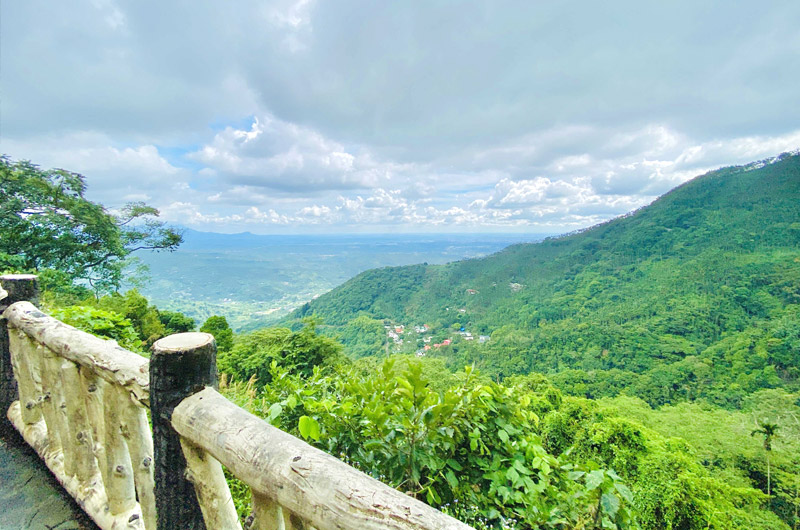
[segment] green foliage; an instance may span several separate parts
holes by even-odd
[[[124,295],[116,292],[97,299],[78,287],[71,290],[45,291],[45,305],[59,320],[63,315],[67,322],[88,332],[101,336],[113,338],[125,347],[141,353],[145,351],[157,340],[167,335],[191,330],[194,326],[193,320],[177,312],[161,312],[134,289],[127,291]],[[124,322],[125,335],[118,337],[111,334],[119,322]],[[40,278],[50,282],[50,274],[41,274]],[[55,274],[55,282],[61,278]]]
[[[781,528],[797,523],[800,454],[784,426],[796,424],[799,415],[783,397],[800,389],[800,232],[792,228],[800,216],[800,155],[784,155],[773,163],[723,169],[695,179],[634,214],[571,235],[531,245],[516,245],[490,257],[440,266],[387,268],[366,272],[305,306],[293,316],[317,314],[330,324],[325,332],[341,336],[351,356],[383,355],[386,342],[376,323],[383,319],[399,324],[430,323],[437,342],[453,337],[452,345],[426,352],[451,368],[472,364],[529,398],[527,410],[540,418],[530,426],[548,455],[614,470],[632,486],[633,508],[643,528]],[[759,421],[780,426],[780,437],[750,437]],[[575,398],[562,399],[552,386],[568,394],[590,398],[618,396],[614,406]],[[454,333],[462,327],[474,334],[492,335],[490,342],[464,341]],[[513,376],[543,371],[553,385],[538,376]],[[320,415],[323,442],[329,426]],[[782,450],[765,451],[764,443]]]
[[[208,318],[201,327],[200,331],[212,334],[215,338],[217,348],[219,352],[226,352],[230,351],[233,345],[233,333],[225,317],[215,315]]]
[[[400,356],[401,366],[392,357],[370,372],[354,366],[325,371],[317,369],[309,376],[291,373],[274,361],[270,367],[270,383],[259,389],[253,383],[237,382],[225,389],[227,396],[280,428],[301,437],[371,475],[479,528],[660,528],[777,530],[788,526],[763,507],[767,497],[745,480],[733,484],[716,465],[708,464],[708,451],[697,451],[691,441],[665,437],[639,423],[638,419],[662,427],[686,420],[683,414],[655,411],[645,403],[628,397],[599,403],[579,398],[562,398],[543,376],[533,375],[515,379],[509,386],[480,379],[471,368],[452,376],[447,387],[435,390],[425,375],[432,360],[412,361]],[[737,413],[707,406],[707,412],[693,415],[710,425]],[[720,439],[719,430],[686,424],[685,433]],[[796,483],[785,481],[783,489],[788,518]],[[755,444],[746,427],[733,437],[731,448],[743,441]],[[770,407],[787,407],[787,400],[778,395],[769,397]],[[630,409],[630,419],[619,414]]]
[[[129,320],[117,313],[89,306],[70,306],[53,311],[52,316],[65,323],[97,336],[115,340],[121,347],[143,354],[145,353],[136,331]]]
[[[7,273],[21,273],[26,271],[26,265],[24,257],[17,255],[12,255],[4,252],[0,252],[0,271],[4,271]]]
[[[439,358],[427,358],[421,359],[415,355],[401,354],[393,354],[391,358],[395,371],[402,372],[409,370],[412,365],[421,365],[422,376],[428,383],[430,389],[437,392],[442,393],[459,382],[461,377],[460,373],[453,373],[448,369],[444,360]],[[382,370],[386,357],[364,357],[352,363],[353,368],[358,371],[359,375],[366,378],[371,377]],[[474,375],[482,383],[488,383],[489,379],[481,375]],[[345,368],[349,368],[349,364],[345,364]]]
[[[167,335],[172,334],[190,332],[195,329],[195,320],[181,313],[173,311],[163,311],[159,310],[158,312],[159,320],[165,328]]]
[[[121,314],[131,322],[139,337],[142,342],[143,347],[148,348],[157,340],[169,334],[167,330],[161,321],[157,308],[149,303],[137,290],[133,289],[123,294],[116,292],[98,299],[96,305],[101,308]]]
[[[37,271],[27,271],[34,272],[38,275],[40,288],[42,295],[42,300],[43,306],[48,308],[55,307],[63,307],[73,305],[95,305],[96,299],[91,290],[84,286],[74,283],[72,277],[67,273],[53,269],[41,269]]]
[[[330,338],[316,334],[316,323],[309,321],[299,331],[293,331],[287,328],[269,328],[237,336],[230,350],[219,349],[218,362],[219,371],[239,381],[247,381],[254,377],[262,385],[272,381],[272,364],[275,362],[305,377],[311,376],[315,367],[335,363],[340,356],[341,345]]]
[[[800,425],[796,422],[800,414],[800,404],[797,394],[789,394],[781,389],[759,391],[746,398],[741,411],[726,410],[703,403],[685,403],[653,409],[640,399],[625,397],[600,400],[600,411],[605,414],[618,415],[639,423],[665,437],[680,437],[689,444],[683,450],[712,477],[736,491],[743,491],[747,488],[755,488],[765,493],[771,490],[772,496],[766,504],[788,525],[800,524],[795,517],[794,506],[798,499],[797,488],[800,457]],[[771,439],[771,450],[768,455],[764,447],[765,439],[761,432],[751,435],[754,430],[760,431],[759,422],[764,422],[767,417],[769,423],[779,425],[779,436]]]
[[[372,318],[366,315],[361,315],[348,322],[341,331],[341,341],[348,346],[348,352],[352,357],[357,358],[372,356],[383,352],[387,344],[387,340],[383,321]]]
[[[772,449],[772,441],[778,436],[777,432],[779,428],[778,424],[760,421],[758,423],[759,427],[751,432],[751,436],[759,435],[763,437],[763,446],[766,452],[770,452]]]
[[[181,234],[157,221],[158,211],[141,203],[131,203],[122,208],[119,215],[111,215],[104,207],[85,198],[86,185],[83,175],[60,169],[44,170],[27,161],[13,162],[3,155],[0,159],[0,270],[17,269],[27,271],[54,269],[65,275],[72,282],[76,280],[86,282],[97,292],[115,291],[120,287],[127,256],[138,250],[174,250],[182,241]]]
[[[226,389],[227,395],[275,425],[297,435],[379,479],[482,528],[633,528],[630,491],[616,473],[589,462],[582,463],[547,453],[536,434],[537,416],[531,409],[535,400],[529,390],[482,381],[470,368],[457,375],[452,386],[438,393],[424,376],[424,363],[408,361],[406,369],[398,369],[391,358],[374,373],[365,375],[353,367],[326,373],[317,368],[310,376],[289,372],[274,361],[270,367],[270,383],[258,391],[253,384],[236,383]]]
[[[710,477],[679,447],[673,448],[668,445],[662,450],[655,452],[642,463],[641,472],[642,477],[635,486],[636,506],[643,529],[704,529],[749,528],[773,529],[786,528],[776,517],[759,509],[765,497],[759,492],[752,489],[731,487],[716,479]]]
[[[800,367],[800,229],[800,156],[786,156],[770,166],[721,169],[689,183],[637,213],[567,237],[512,247],[494,257],[437,267],[417,266],[371,270],[297,311],[295,318],[320,313],[331,323],[324,332],[341,337],[356,363],[343,361],[337,341],[317,333],[317,320],[306,318],[305,325],[261,330],[235,337],[224,317],[210,317],[201,328],[217,338],[219,370],[234,380],[224,391],[236,403],[378,478],[479,528],[784,529],[798,525],[800,448]],[[158,310],[135,290],[96,298],[76,278],[101,291],[118,287],[127,255],[139,248],[174,248],[180,240],[157,223],[141,222],[158,214],[145,204],[128,205],[117,218],[84,198],[83,176],[59,170],[43,171],[28,163],[3,160],[0,187],[0,270],[19,272],[38,270],[55,317],[139,352],[165,334],[193,329],[195,321],[181,314]],[[384,320],[409,324],[428,322],[438,342],[463,328],[492,337],[485,345],[459,338],[420,361],[410,355],[377,360],[387,349]],[[249,511],[249,488],[229,476],[238,513]],[[484,369],[490,377],[479,377],[474,366]],[[453,374],[446,367],[471,367]]]
[[[315,441],[320,441],[320,426],[318,421],[311,417],[303,415],[299,418],[298,425],[298,430],[301,436],[305,439],[312,439]]]

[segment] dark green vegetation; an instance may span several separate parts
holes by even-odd
[[[5,156],[0,158],[0,270],[37,271],[46,284],[70,285],[76,280],[80,280],[98,292],[114,291],[120,287],[123,277],[123,270],[130,265],[129,256],[139,250],[174,250],[182,241],[181,235],[157,220],[159,211],[142,203],[130,203],[124,206],[117,215],[110,214],[104,207],[85,198],[85,179],[82,175],[61,169],[43,170],[27,161],[13,162]]]
[[[73,326],[99,336],[115,340],[124,347],[146,355],[151,345],[159,339],[171,334],[192,331],[196,328],[194,320],[179,313],[159,310],[134,289],[123,294],[115,293],[98,298],[66,296],[62,292],[50,290],[44,298],[45,307],[51,310],[53,316]],[[212,321],[210,332],[217,337],[217,329]],[[227,334],[232,334],[229,328]],[[229,343],[232,337],[228,336]]]
[[[226,396],[277,426],[341,458],[352,465],[479,528],[567,528],[786,529],[796,518],[798,477],[789,455],[799,455],[798,395],[772,390],[752,396],[752,402],[742,413],[693,404],[653,411],[645,402],[631,398],[598,401],[564,396],[541,375],[515,376],[500,384],[488,380],[469,369],[450,375],[439,360],[392,356],[381,364],[370,357],[349,363],[331,351],[309,375],[307,365],[297,370],[304,348],[291,352],[243,339],[235,344],[239,357],[246,359],[254,376],[245,384],[234,367],[234,383],[222,386]],[[774,491],[772,498],[752,487],[764,469],[760,442],[749,435],[753,418],[765,416],[787,426],[788,441],[772,449],[782,455],[783,494]],[[236,480],[231,480],[238,508],[244,516],[249,508],[248,490]],[[220,358],[220,369],[228,372],[232,355]],[[260,366],[265,372],[263,385],[251,366]],[[278,332],[277,346],[289,333]],[[313,341],[318,347],[326,339],[318,338]]]
[[[783,156],[771,164],[722,169],[688,183],[641,211],[579,233],[533,245],[517,245],[488,258],[435,266],[424,265],[370,270],[302,308],[286,326],[235,335],[224,317],[212,316],[200,328],[216,336],[223,392],[240,405],[364,471],[479,528],[593,529],[598,528],[796,530],[800,525],[800,372],[800,156]],[[194,322],[180,313],[158,310],[136,291],[89,298],[84,287],[54,283],[44,300],[62,319],[143,352],[158,336],[194,328]],[[249,490],[230,476],[235,502],[243,515],[247,510]],[[404,323],[403,346],[387,341],[386,324],[393,330]],[[437,343],[421,357],[387,353]],[[468,341],[467,333],[492,336],[488,342]],[[424,324],[431,330],[417,334],[413,326]],[[330,335],[344,338],[344,349]]]
[[[125,347],[142,353],[157,339],[169,334],[195,329],[195,322],[181,313],[158,310],[134,289],[122,295],[118,291],[123,282],[130,283],[136,262],[133,254],[139,250],[173,251],[182,243],[182,235],[158,220],[159,211],[143,203],[128,203],[115,214],[109,213],[104,206],[86,199],[85,176],[62,169],[45,170],[27,161],[14,162],[4,156],[0,158],[0,273],[38,273],[44,292],[43,304],[54,311],[54,317],[101,336],[116,340]]]
[[[360,355],[377,344],[386,344],[382,333],[364,332],[370,318],[411,325],[428,323],[439,340],[452,336],[454,344],[427,353],[442,356],[454,370],[472,362],[484,373],[501,377],[532,372],[547,373],[558,388],[570,394],[594,398],[629,393],[655,405],[702,398],[726,407],[739,407],[747,395],[761,388],[798,389],[800,330],[800,156],[785,155],[772,164],[721,169],[688,182],[642,210],[579,233],[534,244],[513,246],[490,257],[437,266],[414,266],[369,270],[295,312],[294,316],[319,315],[332,334],[340,334],[348,348]],[[463,327],[474,334],[492,335],[489,343],[468,342],[453,331]]]

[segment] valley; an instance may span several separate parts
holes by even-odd
[[[175,252],[141,254],[140,259],[149,269],[149,280],[140,290],[160,308],[184,313],[201,323],[214,314],[224,316],[235,330],[251,330],[273,323],[291,311],[367,269],[422,263],[440,264],[488,255],[515,243],[542,240],[547,234],[399,234],[262,236],[251,234],[217,234],[185,230],[183,245]]]

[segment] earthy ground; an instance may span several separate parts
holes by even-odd
[[[32,449],[31,450],[14,430],[12,433],[0,433],[0,530],[98,530],[91,520],[84,514],[68,494],[64,491]]]

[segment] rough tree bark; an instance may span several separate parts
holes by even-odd
[[[209,386],[217,386],[216,346],[212,335],[205,333],[182,333],[161,339],[153,345],[153,354],[150,360],[150,402],[153,427],[155,487],[157,526],[158,530],[171,530],[177,528],[189,530],[206,528],[193,484],[185,476],[187,467],[179,436],[172,427],[171,419],[174,408],[185,398]]]
[[[2,275],[0,279],[0,316],[0,412],[0,435],[8,434],[8,429],[14,429],[5,415],[12,403],[18,399],[17,385],[13,373],[11,362],[7,322],[2,316],[3,311],[12,304],[19,301],[27,300],[34,304],[38,304],[39,292],[37,276],[32,275]]]

